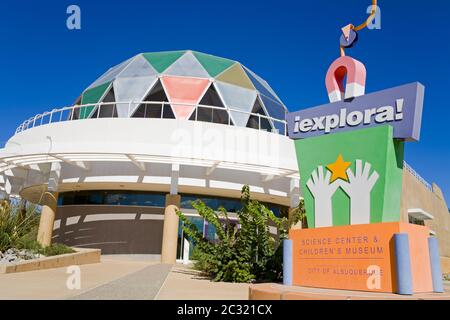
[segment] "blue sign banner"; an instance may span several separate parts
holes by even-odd
[[[289,137],[292,139],[300,139],[334,133],[379,126],[388,124],[394,127],[394,138],[410,141],[418,141],[420,137],[421,122],[425,87],[421,83],[413,83],[377,92],[346,100],[323,105],[290,113],[287,117]]]

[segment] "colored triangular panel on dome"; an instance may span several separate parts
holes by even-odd
[[[204,68],[191,52],[188,52],[185,54],[168,68],[163,74],[174,76],[199,77],[202,78],[209,78],[209,74],[207,72]]]
[[[260,95],[261,99],[270,117],[271,117],[278,120],[279,121],[273,120],[272,119],[273,124],[276,129],[278,129],[279,133],[284,135],[285,133],[285,124],[280,121],[285,121],[286,119],[286,111],[284,107],[285,106],[283,106],[277,102],[263,95]]]
[[[231,116],[234,121],[235,125],[245,127],[249,119],[251,111],[254,105],[257,95],[256,91],[248,89],[227,83],[218,81],[214,83],[216,87],[225,104],[230,111]]]
[[[93,104],[98,103],[102,99],[109,88],[111,84],[111,82],[109,82],[87,90],[83,93],[81,103],[82,105],[89,104]],[[84,119],[88,118],[94,108],[94,105],[90,106],[88,106],[80,108],[79,119]]]
[[[143,52],[143,57],[160,73],[164,72],[166,69],[182,56],[186,51],[168,51],[166,52],[144,53]]]
[[[279,98],[266,81],[244,66],[244,69],[250,79],[255,87],[260,93],[269,97],[279,102],[280,103],[282,103],[280,99]]]
[[[228,59],[218,57],[211,55],[198,52],[193,52],[194,55],[211,77],[214,77],[218,75],[230,67],[236,62]]]
[[[255,88],[247,75],[239,63],[235,63],[232,67],[225,71],[217,77],[217,80],[235,85],[249,89],[254,90],[255,90]]]
[[[157,75],[157,73],[147,60],[141,55],[137,55],[123,70],[117,76],[117,78],[124,78],[141,77],[152,76]]]
[[[280,122],[274,121],[274,126],[277,131],[278,129],[278,133],[282,135],[286,135],[286,126],[285,124]]]
[[[189,119],[190,116],[203,95],[211,82],[207,79],[203,79],[180,77],[163,76],[165,77],[160,78],[177,119]]]
[[[111,68],[87,88],[87,90],[97,87],[103,84],[111,82],[119,73],[123,71],[134,58],[134,57],[125,61],[118,65]]]
[[[122,103],[117,103],[117,109],[118,117],[128,117],[133,114],[135,110],[140,104],[140,103],[145,97],[150,88],[152,88],[155,83],[158,79],[156,75],[153,76],[125,78],[117,78],[114,82],[115,96],[117,102],[124,102]],[[136,101],[135,103],[131,101]]]
[[[279,103],[278,102],[263,95],[260,95],[261,99],[270,117],[284,121],[286,120],[286,111],[284,107]]]
[[[115,98],[114,87],[110,85],[110,89],[108,91],[104,96],[101,101],[103,103],[107,103],[109,104],[96,105],[95,111],[90,115],[90,118],[114,118],[118,117],[117,113],[117,109],[115,103]]]

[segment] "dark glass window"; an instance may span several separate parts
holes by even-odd
[[[194,195],[182,195],[181,200],[181,208],[186,209],[193,209],[192,203],[199,199],[199,200],[203,201],[206,205],[214,210],[217,210],[221,207],[225,208],[227,212],[231,212],[234,213],[242,209],[242,205],[240,199],[225,198],[215,197],[209,197]],[[286,215],[284,211],[288,210],[284,206],[266,203],[262,203],[265,205],[278,217]]]
[[[407,217],[409,218],[409,222],[410,224],[414,224],[424,226],[425,224],[423,220],[418,219],[411,216]]]
[[[58,206],[73,205],[111,205],[134,206],[142,206],[165,207],[165,194],[134,191],[107,191],[83,191],[67,192],[60,194],[58,201]]]
[[[108,190],[88,190],[84,191],[79,191],[65,192],[60,194],[58,200],[58,206],[77,205],[99,205],[138,206],[161,207],[165,207],[165,200],[166,194],[162,193],[138,191]],[[216,211],[223,206],[228,212],[234,213],[240,210],[242,206],[240,199],[225,198],[219,197],[212,197],[196,195],[183,194],[181,197],[181,203],[180,205],[182,209],[193,209],[192,203],[199,199],[203,201],[206,205]],[[285,216],[287,208],[279,205],[264,203],[269,209],[273,211],[276,216]]]
[[[163,103],[169,101],[167,97],[159,79],[155,85],[144,99],[144,101],[148,101],[153,103],[144,103],[139,106],[131,117],[138,118],[161,118],[161,115],[163,118],[176,119],[174,114],[169,103]],[[157,103],[161,101],[161,104]]]
[[[264,117],[259,117],[255,115],[251,115],[248,122],[247,127],[257,129],[268,131],[270,132],[272,129],[272,127],[268,119],[266,118],[267,116],[260,102],[259,98],[258,97],[251,112],[254,114],[259,114],[263,116]]]
[[[199,200],[203,201],[206,205],[214,210],[218,210],[221,207],[225,208],[229,212],[236,212],[242,208],[241,202],[237,199],[221,198],[217,198],[209,197],[194,195],[182,195],[181,200],[181,208],[188,209],[193,209],[192,202]]]

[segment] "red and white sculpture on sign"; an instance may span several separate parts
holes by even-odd
[[[332,63],[328,70],[326,77],[326,86],[328,93],[329,99],[331,103],[364,95],[365,94],[366,74],[366,69],[363,63],[348,56],[341,56]],[[346,79],[346,83],[344,83],[345,77]]]

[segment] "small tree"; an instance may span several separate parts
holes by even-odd
[[[309,228],[308,227],[306,211],[304,203],[304,199],[300,199],[299,204],[296,208],[294,208],[290,216],[289,217],[289,226],[291,227],[297,225],[300,221],[303,229]]]
[[[223,207],[216,211],[206,206],[202,201],[198,200],[192,203],[198,214],[206,220],[209,224],[214,226],[218,237],[218,241],[209,241],[179,210],[177,213],[183,223],[183,230],[195,245],[193,257],[196,261],[194,266],[212,277],[214,281],[237,282],[248,282],[254,280],[280,281],[282,277],[282,240],[287,239],[288,222],[286,218],[279,218],[264,205],[257,201],[251,199],[249,187],[244,185],[241,197],[242,209],[237,212],[238,225],[231,223],[227,212]],[[278,228],[278,235],[272,235],[269,230],[270,221]]]

